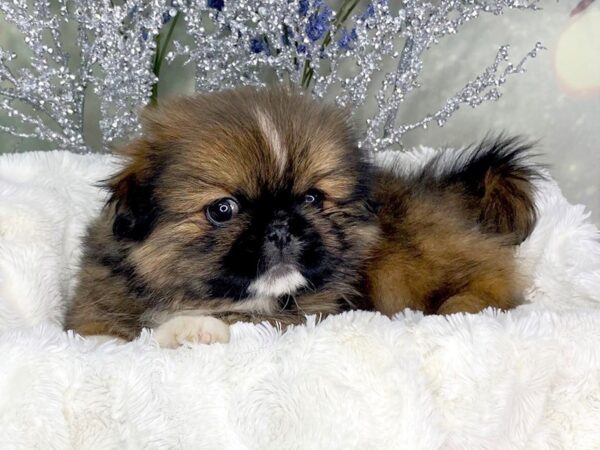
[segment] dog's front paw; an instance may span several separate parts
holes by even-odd
[[[230,336],[229,325],[218,319],[208,316],[189,316],[182,315],[172,317],[153,330],[153,335],[161,347],[168,348],[177,348],[186,342],[191,343],[199,343],[208,344],[229,342]]]

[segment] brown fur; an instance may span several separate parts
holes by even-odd
[[[144,328],[162,323],[171,312],[196,309],[228,322],[267,320],[284,324],[302,323],[306,314],[328,315],[352,308],[376,309],[389,316],[409,307],[431,313],[476,312],[486,307],[511,308],[521,300],[522,283],[514,261],[513,246],[528,236],[535,222],[531,180],[537,173],[520,162],[523,151],[511,152],[515,145],[480,149],[459,160],[456,166],[440,174],[435,160],[414,176],[399,176],[390,171],[370,170],[363,160],[344,112],[282,90],[254,90],[249,88],[202,96],[182,98],[145,112],[143,135],[123,149],[126,166],[107,183],[112,196],[102,215],[88,228],[78,287],[67,314],[65,326],[83,334],[108,334],[132,340]],[[205,208],[216,199],[233,196],[257,199],[266,191],[276,192],[289,187],[298,196],[315,187],[326,193],[322,209],[306,211],[306,216],[327,249],[334,272],[322,287],[303,291],[277,303],[252,304],[226,295],[215,297],[209,290],[235,240],[251,225],[244,214],[223,229],[217,229],[206,219]],[[279,157],[276,148],[280,144],[287,150],[284,160]],[[270,137],[261,119],[278,131]]]
[[[464,216],[464,200],[459,193],[449,191],[441,192],[429,191],[415,192],[414,187],[388,174],[381,174],[373,195],[382,206],[379,215],[384,236],[374,253],[368,272],[369,295],[376,309],[388,315],[392,315],[406,308],[431,313],[477,312],[488,306],[506,309],[516,306],[520,298],[522,285],[517,274],[512,248],[507,243],[504,237],[481,233],[469,218]]]
[[[169,313],[184,310],[200,310],[224,320],[277,321],[285,324],[302,322],[305,314],[327,314],[362,305],[359,290],[361,266],[378,235],[375,218],[368,210],[363,185],[365,168],[344,112],[280,90],[264,91],[243,89],[217,94],[176,99],[159,108],[145,111],[143,136],[121,150],[128,163],[107,183],[112,195],[108,206],[88,230],[77,289],[66,317],[66,327],[84,333],[103,331],[131,339],[144,327],[151,327],[161,323]],[[209,283],[217,276],[222,261],[236,239],[249,226],[244,215],[220,231],[206,219],[205,208],[216,199],[235,195],[255,199],[265,190],[276,190],[291,177],[293,192],[299,195],[315,187],[325,193],[322,211],[306,211],[306,217],[317,231],[337,270],[328,282],[316,291],[310,289],[279,304],[253,310],[237,299],[210,295]],[[280,174],[280,164],[257,119],[257,110],[267,113],[287,151],[287,173]]]
[[[395,175],[393,170],[378,171],[372,195],[379,207],[378,214],[383,237],[375,249],[368,267],[368,295],[377,310],[390,315],[407,308],[423,311],[428,314],[447,314],[459,312],[475,313],[487,307],[507,309],[517,306],[521,301],[525,281],[519,273],[514,256],[514,245],[520,243],[531,233],[536,221],[532,180],[542,177],[538,170],[527,161],[528,146],[517,139],[501,137],[495,140],[487,139],[475,148],[468,148],[454,155],[453,164],[444,163],[443,156],[435,158],[418,173],[407,176]]]

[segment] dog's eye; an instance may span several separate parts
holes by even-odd
[[[206,209],[206,215],[208,220],[214,225],[219,226],[232,219],[236,215],[239,210],[239,205],[233,198],[224,198],[211,203]]]
[[[316,189],[309,189],[305,194],[304,199],[304,203],[309,205],[316,206],[321,206],[323,201],[324,196],[322,192]]]

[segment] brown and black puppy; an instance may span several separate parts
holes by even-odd
[[[83,334],[109,334],[132,340],[145,327],[158,328],[155,333],[161,345],[174,346],[183,340],[218,341],[228,340],[228,328],[222,322],[276,320],[284,324],[301,322],[306,314],[328,314],[352,307],[363,307],[359,293],[362,267],[379,234],[375,216],[368,208],[368,168],[356,146],[356,139],[343,111],[279,90],[255,90],[250,88],[174,100],[143,115],[143,136],[123,149],[128,163],[108,182],[112,195],[102,215],[91,225],[86,240],[78,287],[66,318],[66,327]]]
[[[537,173],[522,161],[524,149],[512,141],[493,143],[467,153],[450,169],[442,170],[435,160],[418,174],[406,177],[371,168],[358,146],[345,112],[280,89],[258,90],[247,88],[174,100],[143,113],[143,135],[123,149],[127,164],[109,181],[110,199],[102,214],[89,228],[76,292],[66,316],[66,326],[82,334],[100,334],[132,339],[145,327],[153,328],[161,346],[177,346],[184,341],[225,342],[229,339],[228,324],[238,320],[301,323],[307,314],[325,315],[353,308],[373,308],[390,315],[408,307],[431,313],[474,312],[488,306],[511,308],[521,297],[521,287],[511,248],[527,236],[535,220],[531,182]]]

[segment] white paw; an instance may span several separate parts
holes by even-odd
[[[153,335],[161,347],[166,348],[177,348],[186,342],[191,343],[199,343],[208,344],[229,342],[230,336],[229,325],[218,319],[208,316],[190,316],[181,315],[172,317],[153,330]]]

